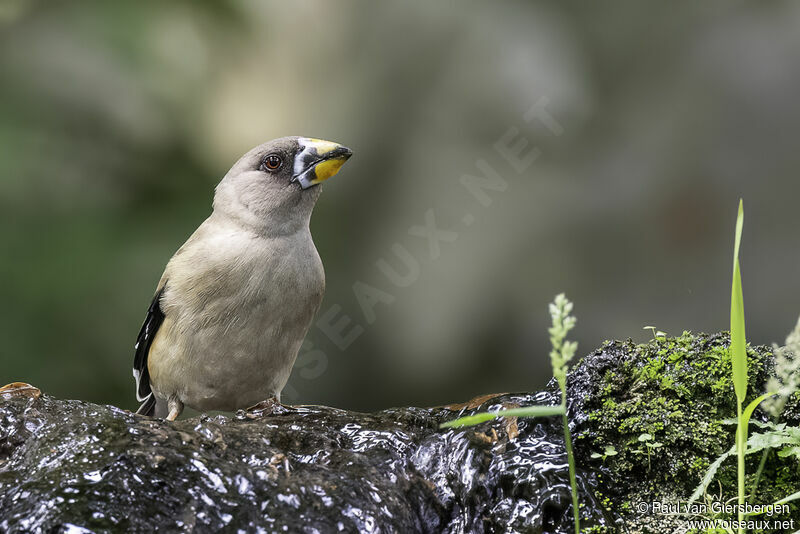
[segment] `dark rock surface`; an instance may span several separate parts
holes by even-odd
[[[453,532],[567,532],[572,527],[568,477],[558,418],[498,421],[465,430],[439,430],[438,425],[462,413],[556,401],[550,394],[496,396],[478,400],[472,406],[454,410],[406,408],[363,414],[322,407],[278,407],[268,412],[193,418],[172,423],[143,417],[109,406],[55,399],[32,389],[6,389],[0,407],[0,532],[58,531],[91,532],[220,531],[324,533],[333,532]],[[592,497],[592,481],[580,474],[587,525],[609,523]]]
[[[140,416],[114,407],[52,398],[31,386],[17,384],[0,390],[0,532],[273,532],[310,533],[349,532],[400,533],[568,533],[573,531],[567,467],[560,418],[498,419],[464,430],[440,430],[439,425],[456,417],[489,410],[559,402],[553,389],[535,394],[489,395],[458,406],[431,408],[399,408],[367,414],[316,406],[276,406],[230,416],[201,416],[172,423]],[[685,335],[645,343],[609,342],[577,364],[568,379],[568,406],[577,462],[583,532],[663,533],[685,528],[685,517],[640,513],[637,503],[685,499],[713,460],[733,444],[735,426],[726,421],[736,412],[725,335]],[[792,493],[800,484],[795,460],[770,456],[756,502],[765,504]],[[750,397],[758,396],[771,367],[771,355],[765,347],[750,348]],[[720,468],[717,489],[726,500],[736,494],[735,461]],[[800,425],[797,397],[788,406],[783,421]],[[648,451],[639,438],[645,432],[663,446]],[[614,446],[617,454],[600,459],[591,455]],[[754,473],[758,457],[748,459],[748,474]],[[755,412],[754,419],[766,420],[763,413]]]

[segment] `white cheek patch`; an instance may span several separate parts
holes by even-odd
[[[307,168],[307,164],[311,162],[308,156],[310,151],[308,149],[311,139],[299,136],[298,141],[300,148],[294,161],[293,176],[298,176],[302,173],[303,169]]]
[[[319,155],[316,150],[316,139],[300,137],[298,141],[300,148],[294,160],[293,173],[293,179],[298,181],[304,190],[314,185],[312,182],[314,178],[314,168],[313,164],[319,159]]]

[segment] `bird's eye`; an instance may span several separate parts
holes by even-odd
[[[266,170],[272,172],[277,171],[282,165],[283,161],[281,157],[275,154],[269,154],[263,158],[261,166],[263,170]]]

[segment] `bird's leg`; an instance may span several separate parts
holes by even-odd
[[[184,407],[183,403],[178,399],[173,397],[169,399],[168,403],[169,413],[166,420],[170,421],[174,421],[178,417],[182,411]]]

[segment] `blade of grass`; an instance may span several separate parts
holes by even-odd
[[[800,491],[797,492],[777,501],[773,504],[779,505],[777,504],[785,504],[792,501],[800,499]]]
[[[741,236],[743,228],[744,217],[743,206],[743,199],[740,199],[740,202],[738,210],[736,226],[735,235],[734,260],[738,259],[741,241]]]
[[[485,412],[464,417],[441,424],[439,428],[458,428],[472,426],[500,417],[536,417],[561,415],[565,413],[565,407],[561,405],[549,406],[539,405],[505,410],[501,410],[494,412]]]
[[[747,431],[750,420],[754,411],[761,402],[775,393],[766,393],[755,399],[741,412],[736,436],[737,441],[736,445],[739,459],[738,468],[741,472],[741,478],[738,478],[740,495],[740,500],[743,504],[744,490],[744,455],[753,451],[747,451],[747,446],[748,436]],[[738,406],[741,410],[741,405]]]
[[[769,392],[760,396],[752,401],[744,410],[742,416],[742,420],[746,429],[749,424],[751,418],[754,411],[762,401],[776,393],[773,392]]]
[[[744,216],[742,203],[740,199],[736,228],[731,299],[731,320],[730,329],[731,333],[730,352],[732,367],[732,377],[737,398],[740,403],[744,403],[747,387],[747,365],[744,308],[740,266],[738,257]]]
[[[747,439],[747,423],[742,410],[742,406],[747,392],[747,363],[745,323],[739,254],[744,217],[743,206],[743,200],[740,199],[736,225],[731,296],[730,321],[730,335],[731,339],[729,348],[732,370],[732,378],[737,399],[737,417],[738,421],[736,435],[738,499],[739,506],[738,519],[742,523],[745,492],[745,454]],[[741,534],[745,531],[740,527],[737,531]]]

